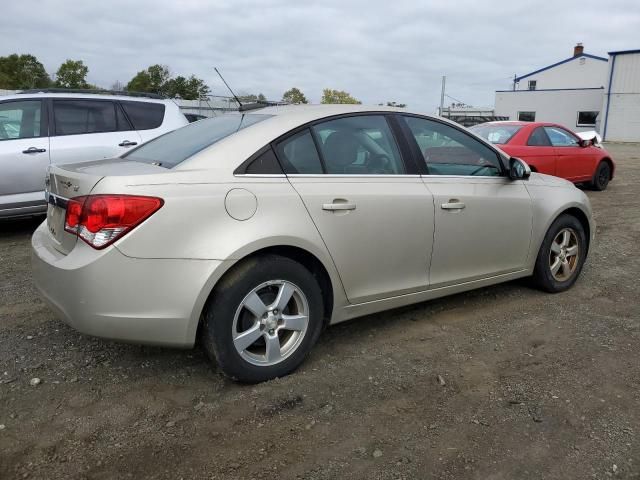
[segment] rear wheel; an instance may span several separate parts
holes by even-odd
[[[205,350],[227,376],[243,382],[255,383],[286,375],[299,366],[319,337],[323,321],[323,305],[320,287],[312,274],[302,265],[288,258],[272,255],[251,259],[241,264],[223,279],[207,304],[202,338]]]
[[[555,220],[545,236],[537,258],[533,278],[536,284],[545,291],[553,293],[564,291],[570,288],[578,278],[586,258],[586,235],[582,225],[574,216],[563,214]]]
[[[599,191],[602,191],[606,189],[610,180],[611,176],[611,168],[610,164],[606,161],[602,161],[598,166],[594,175],[594,177],[591,183],[592,188]]]

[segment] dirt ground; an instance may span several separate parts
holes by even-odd
[[[314,479],[533,479],[640,478],[640,145],[609,145],[618,163],[617,176],[606,192],[589,192],[598,225],[597,240],[581,277],[573,290],[552,296],[529,288],[526,282],[513,282],[329,327],[305,364],[289,377],[254,386],[235,385],[214,372],[200,350],[186,351],[117,344],[80,335],[56,319],[40,300],[31,282],[29,238],[36,220],[0,224],[0,479],[25,478],[51,479],[78,478],[247,479],[251,478]]]

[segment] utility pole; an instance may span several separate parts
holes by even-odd
[[[442,76],[442,80],[441,95],[439,111],[439,116],[443,116],[444,100],[445,96],[445,92],[446,76]]]

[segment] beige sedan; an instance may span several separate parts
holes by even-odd
[[[202,120],[149,142],[116,159],[51,167],[47,181],[48,217],[32,236],[34,278],[43,296],[65,322],[84,333],[124,341],[192,348],[198,339],[223,372],[239,381],[256,382],[288,374],[301,364],[327,324],[531,275],[536,284],[550,292],[566,290],[577,280],[595,230],[588,198],[569,181],[530,172],[525,163],[513,158],[459,126],[443,119],[390,108],[336,105],[273,107]]]

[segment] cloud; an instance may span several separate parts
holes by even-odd
[[[447,75],[447,94],[473,105],[493,105],[494,90],[508,87],[514,74],[522,74],[571,56],[573,44],[583,42],[587,53],[605,55],[609,50],[640,48],[636,29],[640,22],[640,5],[635,1],[615,1],[605,4],[593,1],[570,1],[539,4],[488,0],[478,1],[327,0],[319,2],[272,0],[243,0],[132,1],[80,2],[69,0],[24,0],[3,5],[0,27],[3,39],[0,45],[0,54],[33,53],[53,73],[66,58],[83,59],[90,69],[89,82],[108,87],[118,79],[125,83],[138,71],[154,63],[167,64],[175,74],[200,76],[211,86],[215,94],[228,95],[212,68],[217,65],[236,91],[261,93],[276,100],[291,86],[300,87],[311,100],[319,101],[323,88],[345,89],[367,104],[391,100],[407,103],[415,109],[432,112],[439,102],[441,75]]]

